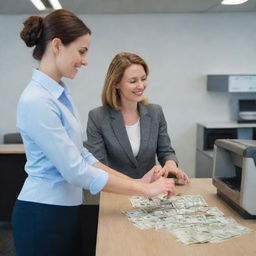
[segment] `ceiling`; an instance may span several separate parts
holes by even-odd
[[[227,6],[221,5],[221,0],[59,0],[63,8],[69,9],[77,14],[113,14],[136,13],[182,13],[205,12],[256,12],[256,0],[250,0],[244,4],[232,6]],[[0,0],[0,14],[37,14],[39,13],[29,0]],[[49,8],[46,12],[50,12]]]

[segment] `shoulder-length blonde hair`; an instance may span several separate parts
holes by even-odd
[[[145,71],[147,77],[149,73],[149,71],[148,66],[144,60],[136,54],[125,52],[116,55],[110,64],[107,72],[106,76],[102,93],[102,104],[111,106],[112,108],[116,110],[120,110],[121,108],[121,101],[119,93],[117,89],[117,85],[121,80],[126,69],[133,64],[137,64],[142,65]],[[141,103],[146,104],[149,102],[146,98],[141,101]]]

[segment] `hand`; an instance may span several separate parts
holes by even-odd
[[[166,177],[169,175],[167,174],[172,174],[176,177],[175,182],[177,184],[186,184],[190,182],[189,178],[186,173],[182,171],[182,170],[178,168],[175,162],[171,160],[167,160],[163,168],[164,170],[164,177]]]
[[[145,183],[149,183],[153,182],[157,180],[162,176],[164,176],[164,174],[165,170],[159,165],[155,165],[152,169],[145,174],[141,179],[141,182]]]
[[[187,176],[185,172],[184,172],[180,169],[178,169],[176,175],[175,183],[178,184],[184,185],[185,184],[189,183],[190,181],[189,177]]]
[[[145,184],[147,187],[147,196],[149,197],[153,197],[158,195],[159,194],[163,193],[167,193],[167,198],[171,198],[174,194],[175,196],[175,187],[173,179],[166,178],[162,177],[160,177],[160,178],[152,183]]]

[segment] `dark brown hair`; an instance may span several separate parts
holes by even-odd
[[[20,34],[21,37],[25,42],[28,47],[36,46],[33,52],[33,57],[38,60],[40,60],[44,54],[48,42],[55,38],[59,38],[64,45],[68,45],[79,37],[87,34],[91,34],[90,30],[84,23],[84,22],[71,12],[65,9],[61,9],[52,12],[45,17],[37,16],[31,16],[25,20],[23,29]]]
[[[116,88],[118,84],[121,80],[126,69],[132,65],[135,64],[141,65],[144,69],[147,77],[149,73],[149,69],[148,66],[144,60],[139,56],[135,54],[126,52],[124,52],[122,53],[117,54],[111,62],[108,69],[106,76],[102,93],[102,104],[111,106],[112,108],[116,110],[120,110],[121,108],[121,102],[119,94],[117,88]],[[149,101],[145,98],[140,102],[146,105]]]

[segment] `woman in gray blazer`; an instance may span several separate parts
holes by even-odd
[[[142,58],[132,53],[120,53],[115,56],[109,67],[106,77],[102,95],[102,100],[103,106],[94,109],[89,112],[87,127],[87,140],[85,145],[90,152],[101,162],[133,178],[140,178],[151,169],[154,168],[156,172],[163,168],[166,176],[169,174],[176,176],[178,183],[186,184],[189,180],[187,175],[183,171],[178,168],[178,162],[167,131],[167,124],[162,109],[159,105],[152,104],[148,104],[144,97],[143,93],[147,86],[148,66]],[[156,166],[156,155],[161,166]]]

